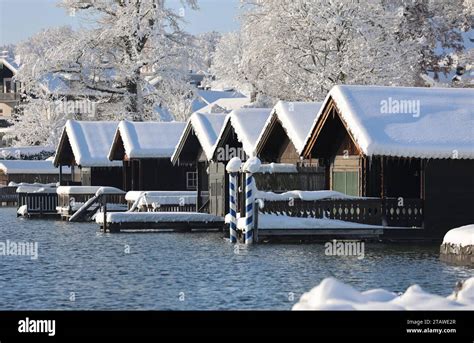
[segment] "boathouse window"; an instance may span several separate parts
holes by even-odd
[[[196,190],[197,188],[197,172],[187,172],[186,175],[186,181],[187,189],[192,190]]]
[[[349,195],[355,196],[359,196],[359,173],[356,171],[333,171],[333,190]]]

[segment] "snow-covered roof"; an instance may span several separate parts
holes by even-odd
[[[108,155],[109,159],[113,160],[113,153],[118,136],[121,137],[126,155],[130,158],[170,158],[174,151],[180,137],[185,127],[186,123],[182,122],[133,122],[124,120],[119,123],[115,134],[114,143],[111,148]]]
[[[112,121],[83,121],[67,120],[62,136],[66,134],[72,149],[76,164],[85,167],[106,167],[121,166],[123,162],[117,161],[110,161],[108,158],[108,153],[113,141],[118,122]],[[56,153],[55,165],[58,165],[57,161],[59,154],[59,150]]]
[[[197,90],[197,98],[193,101],[192,106],[192,111],[195,112],[215,102],[220,99],[229,98],[246,98],[244,95],[236,91],[231,91],[209,90]]]
[[[41,154],[49,154],[49,153],[53,154],[56,148],[49,146],[23,146],[21,147],[6,147],[0,149],[0,158],[18,159],[22,159],[26,157],[29,157]]]
[[[189,128],[193,130],[208,160],[212,158],[215,146],[217,142],[218,136],[223,126],[226,117],[226,113],[205,113],[195,112],[190,117],[186,125],[186,129],[183,131],[178,143],[176,150],[175,150],[171,159],[174,161],[177,157],[178,152],[178,147],[186,138],[186,134]]]
[[[272,110],[271,115],[268,119],[258,139],[257,144],[263,139],[267,130],[271,128],[271,123],[274,118],[277,118],[281,124],[287,135],[295,147],[298,154],[302,154],[307,136],[309,135],[312,124],[316,119],[322,104],[321,102],[293,102],[279,101]]]
[[[422,158],[459,158],[470,159],[474,158],[474,89],[402,87],[362,86],[339,85],[332,88],[325,100],[321,109],[321,113],[330,100],[333,100],[349,132],[362,152],[368,156],[377,155]],[[305,147],[314,131],[318,121],[316,119],[306,140]]]
[[[202,113],[208,113],[229,112],[238,109],[250,104],[250,97],[239,97],[237,98],[222,98],[215,101],[200,109],[199,112]]]
[[[59,174],[59,169],[54,166],[51,161],[39,160],[0,160],[0,169],[3,173],[8,175],[15,174]],[[70,174],[70,168],[63,168],[63,174]]]
[[[257,141],[266,122],[270,114],[271,110],[270,108],[242,108],[233,111],[227,115],[217,141],[221,140],[226,127],[230,124],[233,128],[236,134],[238,139],[242,144],[243,149],[247,156],[254,156]]]
[[[20,65],[17,60],[8,56],[3,56],[1,57],[0,58],[0,64],[2,64],[6,66],[9,70],[13,72],[15,75],[20,67]]]

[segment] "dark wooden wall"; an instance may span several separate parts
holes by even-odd
[[[210,162],[209,167],[209,198],[210,202],[209,213],[220,216],[224,216],[228,213],[229,209],[228,198],[229,200],[229,190],[228,175],[225,169],[225,163]]]
[[[91,167],[90,170],[90,184],[84,184],[82,185],[101,186],[108,186],[122,189],[122,167]]]
[[[458,159],[442,160],[439,159],[426,161],[424,189],[425,193],[424,209],[425,223],[425,229],[440,239],[450,229],[461,226],[474,223],[474,160],[464,160]]]
[[[166,191],[183,190],[187,190],[186,179],[186,172],[192,172],[196,169],[191,165],[179,165],[173,166],[169,158],[161,158],[159,159],[132,159],[134,160],[124,162],[124,176],[121,180],[122,186],[126,191],[131,190],[143,190],[156,191],[161,190]]]
[[[59,181],[59,174],[14,174],[6,175],[0,172],[0,186],[7,186],[10,182],[21,183],[21,182],[28,183],[54,183]],[[63,177],[66,181],[70,179],[70,175],[65,174]]]

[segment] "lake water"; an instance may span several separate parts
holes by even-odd
[[[428,291],[443,295],[450,294],[457,280],[473,276],[474,270],[466,267],[452,266],[439,261],[439,247],[435,245],[365,244],[365,258],[325,256],[324,244],[266,244],[250,246],[239,245],[237,249],[225,240],[222,233],[136,233],[104,234],[99,232],[98,226],[92,223],[71,223],[52,220],[31,220],[16,217],[14,208],[0,208],[0,242],[38,242],[38,260],[25,256],[0,256],[0,309],[157,309],[190,310],[225,309],[290,309],[303,293],[308,291],[326,277],[333,276],[362,290],[380,287],[393,291],[404,291],[409,285],[417,283]]]

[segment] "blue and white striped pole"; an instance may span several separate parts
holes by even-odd
[[[237,243],[237,218],[236,211],[237,213],[236,199],[237,177],[238,173],[229,173],[229,207],[230,221],[229,225],[230,231],[230,243]]]
[[[227,164],[226,169],[229,174],[229,214],[230,218],[229,225],[230,243],[237,243],[237,198],[237,181],[238,173],[240,170],[242,163],[239,157],[233,157]]]
[[[256,188],[254,179],[253,174],[259,171],[261,163],[257,157],[252,157],[246,161],[242,169],[246,173],[245,206],[246,211],[245,228],[245,236],[244,234],[246,244],[252,244],[254,240],[254,199]]]
[[[253,193],[254,186],[253,177],[252,173],[246,172],[246,186],[245,191],[246,189],[245,204],[246,208],[245,231],[245,244],[253,244],[253,224],[254,226],[253,216],[254,208],[253,210],[254,202],[254,191]]]

